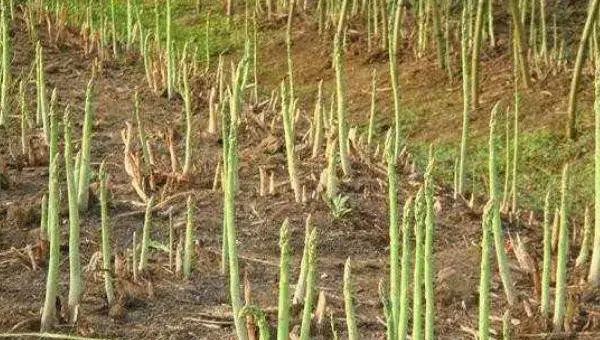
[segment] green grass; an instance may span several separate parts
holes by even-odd
[[[540,128],[521,132],[519,143],[520,150],[519,179],[518,186],[521,211],[532,209],[541,214],[548,185],[552,185],[553,192],[557,194],[563,165],[568,161],[572,162],[570,170],[574,180],[571,184],[571,194],[575,206],[583,206],[593,200],[593,173],[594,169],[593,156],[594,141],[592,130],[586,129],[576,142],[567,143],[562,132]],[[474,176],[476,196],[488,197],[487,174],[488,168],[487,131],[471,132],[477,136],[470,137],[468,149],[468,162],[465,187],[469,196],[472,189]],[[435,141],[436,163],[434,170],[434,177],[439,184],[449,188],[453,188],[454,172],[454,163],[458,155],[460,143],[460,132],[457,132],[451,139]],[[401,117],[401,136],[409,136],[427,117],[420,113],[422,108],[404,108]],[[424,170],[427,166],[430,141],[415,139],[409,137],[407,141],[409,150],[412,154],[418,168]],[[377,111],[374,131],[377,142],[383,142],[387,130],[392,124],[392,117],[384,112]],[[499,160],[500,192],[503,192],[504,178],[506,174],[505,163],[506,152],[504,124],[502,122],[499,133]],[[358,125],[359,133],[366,132],[368,125],[367,118]],[[574,211],[576,218],[583,218],[583,211]]]
[[[562,166],[568,161],[572,161],[570,171],[573,179],[570,190],[574,206],[583,206],[593,200],[593,173],[594,169],[593,156],[593,135],[591,131],[586,132],[575,143],[566,143],[563,133],[543,129],[522,132],[520,136],[519,193],[520,209],[532,209],[540,213],[543,209],[544,196],[550,184],[554,193],[553,197],[558,197],[558,193]],[[466,185],[467,192],[471,192],[473,175],[475,175],[475,191],[477,195],[487,197],[488,193],[483,179],[487,171],[488,155],[485,146],[487,142],[487,136],[480,136],[471,138],[468,150],[468,166]],[[452,188],[454,172],[454,160],[458,155],[459,141],[457,136],[456,140],[436,142],[436,166],[434,170],[434,175],[445,187]],[[427,164],[429,143],[416,140],[409,140],[409,149],[413,154],[419,169],[424,169]],[[505,148],[503,135],[500,147],[499,175],[503,187],[506,173],[505,164]],[[583,211],[574,211],[578,218],[583,216]]]
[[[227,53],[242,50],[244,45],[244,15],[235,15],[230,25],[227,22],[227,18],[219,2],[203,2],[200,14],[196,13],[195,0],[178,0],[171,3],[172,19],[171,33],[177,49],[181,50],[186,41],[191,41],[192,52],[197,45],[198,51],[196,58],[201,61],[205,61],[206,27],[206,12],[211,11],[209,42],[212,56],[217,56],[221,53]],[[155,28],[155,4],[153,0],[131,0],[135,5],[140,7],[142,11],[141,19],[144,31]],[[117,30],[124,41],[127,22],[127,0],[115,0],[115,22]],[[164,0],[159,0],[159,7],[161,31],[161,42],[166,41],[165,32],[166,9]],[[95,9],[95,24],[99,23],[101,13],[98,5]],[[104,12],[110,17],[110,1],[104,5]],[[74,10],[71,5],[70,15],[74,15]],[[134,24],[137,16],[134,12]],[[136,35],[136,44],[140,37]],[[71,4],[77,0],[70,0]]]

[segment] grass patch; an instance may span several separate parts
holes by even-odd
[[[546,191],[550,188],[553,193],[555,207],[558,203],[558,194],[562,167],[567,162],[571,163],[570,171],[572,180],[570,193],[573,207],[581,207],[572,211],[579,219],[583,216],[583,207],[587,204],[591,204],[594,195],[593,180],[594,169],[593,154],[594,145],[593,131],[589,131],[573,143],[566,143],[563,135],[556,132],[551,132],[545,129],[524,132],[520,136],[520,159],[518,170],[519,206],[523,209],[530,209],[542,213]],[[488,184],[487,180],[488,170],[488,136],[471,138],[468,150],[467,192],[471,192],[473,178],[475,182],[475,191],[477,195],[488,197]],[[439,184],[452,188],[454,175],[454,163],[458,155],[460,140],[456,140],[439,142],[435,144],[436,154],[436,164],[434,175]],[[417,165],[420,169],[424,169],[427,163],[429,144],[416,140],[410,140],[409,149],[413,153]],[[504,179],[506,175],[506,154],[505,139],[502,135],[500,150],[499,175],[501,179],[501,193],[504,189]]]
[[[196,58],[200,61],[206,61],[206,13],[210,12],[210,27],[209,42],[211,56],[217,56],[221,53],[230,53],[243,49],[245,39],[244,16],[237,15],[232,17],[230,23],[219,2],[202,3],[200,14],[196,12],[196,0],[171,0],[172,23],[171,28],[172,39],[177,50],[181,50],[186,42],[190,42],[191,51],[197,48]],[[150,29],[155,33],[156,21],[156,14],[155,1],[149,0],[132,0],[133,7],[141,10],[141,22],[145,33]],[[119,37],[125,37],[127,28],[127,0],[115,0],[115,25]],[[110,0],[94,3],[94,24],[98,26],[104,18],[108,18],[108,25],[111,25],[111,15]],[[71,0],[66,3],[71,18],[78,17],[80,21],[85,18],[85,10],[80,6],[85,6],[78,0]],[[166,1],[160,0],[158,9],[160,30],[160,39],[163,44],[166,39],[165,33],[166,17]],[[137,10],[134,10],[134,24],[137,20]],[[140,36],[135,36],[137,42]]]

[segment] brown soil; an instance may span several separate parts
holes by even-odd
[[[281,147],[269,151],[265,146],[270,135],[282,140],[282,124],[275,124],[275,132],[257,123],[252,117],[264,110],[268,122],[280,115],[261,106],[247,106],[240,132],[240,160],[237,220],[241,272],[248,270],[254,301],[265,309],[274,310],[277,299],[279,226],[289,217],[292,237],[292,276],[297,277],[302,249],[305,218],[310,214],[319,231],[318,287],[325,293],[339,333],[345,333],[342,287],[343,264],[349,256],[352,260],[357,310],[361,336],[366,339],[382,339],[386,336],[378,290],[379,281],[388,277],[388,227],[386,179],[380,165],[369,165],[357,154],[352,155],[353,177],[342,184],[342,192],[350,197],[351,214],[335,220],[325,202],[317,198],[303,204],[294,203],[292,192],[286,183],[285,156]],[[210,189],[221,151],[218,138],[204,133],[207,119],[205,76],[199,76],[194,83],[195,130],[194,171],[189,180],[166,189],[158,201],[169,201],[154,213],[152,239],[164,244],[168,243],[168,212],[172,206],[177,235],[182,233],[186,195],[191,195],[195,198],[196,258],[191,279],[187,283],[175,277],[169,267],[167,254],[159,250],[152,251],[149,270],[137,284],[127,274],[117,279],[117,289],[127,298],[122,310],[109,313],[104,296],[101,270],[96,267],[85,273],[85,289],[78,324],[74,327],[63,324],[56,331],[87,336],[127,339],[234,339],[228,302],[227,278],[219,273],[222,195]],[[121,131],[125,121],[131,120],[133,91],[139,87],[144,119],[160,168],[169,172],[168,150],[162,137],[169,126],[183,132],[180,102],[152,94],[145,85],[143,68],[134,57],[128,56],[124,62],[107,62],[96,82],[95,119],[92,152],[93,168],[106,159],[110,176],[112,243],[117,254],[130,253],[133,231],[141,235],[144,208],[131,203],[137,200],[123,167]],[[8,153],[9,144],[17,151],[19,127],[17,118],[13,116],[10,128],[0,132],[0,165],[5,164],[9,185],[0,195],[0,332],[38,331],[39,314],[45,291],[45,269],[32,270],[12,249],[38,244],[40,203],[48,181],[47,167],[26,165]],[[438,339],[473,338],[466,330],[477,328],[479,267],[480,215],[438,188],[436,195],[442,206],[436,220],[436,334]],[[85,88],[94,56],[82,55],[79,37],[67,31],[58,46],[51,46],[43,33],[48,89],[57,88],[60,110],[70,103],[76,122],[74,131],[81,131]],[[435,68],[433,61],[425,60],[402,66],[403,97],[409,108],[438,97],[447,101],[447,110],[434,111],[446,115],[458,113],[460,86],[455,83],[449,90],[438,84],[442,76]],[[317,45],[315,31],[308,26],[294,37],[294,59],[298,88],[332,77],[326,45]],[[374,64],[382,79],[387,69],[385,63],[369,64],[370,57],[358,53],[347,60],[348,96],[354,122],[363,121],[367,111],[371,69]],[[599,331],[597,316],[600,305],[577,284],[584,274],[576,273],[571,276],[569,327],[574,331]],[[526,316],[525,305],[536,315],[538,306],[529,277],[521,271],[511,254],[515,283],[523,302],[514,308],[513,315],[517,335],[541,332],[539,317]],[[309,159],[309,149],[300,137],[309,127],[301,118],[296,128],[300,178],[309,193],[314,190],[325,161]],[[269,42],[262,53],[263,72],[258,77],[266,88],[274,89],[285,72],[285,50],[278,42]],[[85,266],[100,248],[99,206],[94,198],[87,214],[82,215],[82,262]],[[14,49],[13,69],[15,77],[23,70],[29,70],[33,57],[33,47],[19,22],[13,29]],[[457,130],[459,121],[435,118],[424,121],[414,133],[426,138],[441,138]],[[68,283],[66,191],[62,189],[61,301],[66,301]],[[492,283],[492,326],[496,333],[501,331],[500,317],[507,307],[499,278],[495,272]],[[540,254],[540,225],[523,223],[504,226],[527,240],[531,253]],[[259,165],[275,172],[279,186],[275,196],[258,196]],[[400,203],[416,192],[419,175],[406,166],[400,172]],[[510,91],[508,80],[484,79],[486,105]],[[485,63],[485,74],[497,74],[508,61],[498,58]],[[332,338],[327,321],[321,328],[315,326],[315,338]],[[34,84],[28,84],[29,108],[35,107]],[[178,152],[183,153],[181,136],[177,136]],[[275,325],[276,313],[269,313],[270,325]],[[492,86],[499,83],[504,84],[495,95]],[[484,127],[486,115],[474,123]],[[433,112],[432,107],[424,106],[424,114]],[[550,98],[565,98],[554,94]]]
[[[463,108],[459,41],[453,36],[452,62],[453,78],[450,82],[446,73],[439,68],[434,50],[419,60],[415,60],[411,40],[403,40],[400,44],[398,54],[401,91],[401,104],[407,118],[412,119],[405,137],[409,140],[432,142],[460,140]],[[379,41],[374,40],[372,51],[368,52],[362,34],[353,39],[350,33],[349,48],[345,61],[345,75],[350,123],[364,126],[368,120],[373,69],[377,71],[377,120],[381,121],[380,132],[384,134],[392,121],[393,101],[389,78],[388,53],[381,50]],[[292,55],[297,95],[306,100],[300,102],[307,108],[312,107],[317,93],[316,85],[322,78],[326,91],[325,99],[335,89],[335,74],[331,64],[332,34],[319,37],[314,22],[299,19],[294,23]],[[484,46],[481,68],[481,89],[480,108],[472,115],[471,132],[473,136],[488,135],[489,113],[493,105],[500,100],[502,108],[513,107],[513,97],[512,59],[506,26],[508,19],[499,14],[495,21],[498,39],[496,47]],[[539,65],[541,67],[532,67],[533,87],[529,89],[521,89],[521,97],[520,120],[522,129],[546,129],[550,131],[564,131],[566,118],[566,101],[571,77],[563,70]],[[265,66],[259,70],[259,82],[269,89],[275,88],[287,75],[287,62],[285,42],[280,33],[286,28],[284,22],[279,26],[270,28],[261,44],[260,63]],[[584,76],[580,87],[579,108],[591,107],[593,100],[592,68],[584,68]],[[593,123],[592,116],[581,114],[578,122],[583,128]],[[569,16],[569,20],[583,21],[583,19]],[[355,29],[360,32],[365,28],[360,26]]]

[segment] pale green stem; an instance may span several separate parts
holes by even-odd
[[[348,258],[345,263],[343,281],[343,290],[346,320],[348,335],[348,340],[359,340],[359,335],[356,320],[355,311],[353,291],[353,285],[351,279],[351,265],[350,258]],[[348,0],[342,0],[345,2]]]
[[[320,150],[321,150],[324,139],[324,134],[323,101],[322,97],[323,89],[323,79],[319,83],[318,88],[317,101],[316,101],[313,119],[313,144],[312,157],[314,158],[318,156]]]
[[[291,103],[287,102],[286,97],[286,93],[285,82],[282,81],[281,85],[282,115],[286,152],[287,167],[290,180],[290,184],[294,194],[295,200],[297,203],[301,202],[301,189],[296,172],[295,139],[293,124],[295,108],[296,108],[295,101]]]
[[[434,340],[435,303],[435,289],[434,285],[435,273],[435,258],[433,252],[433,248],[435,225],[434,191],[432,175],[434,163],[433,147],[431,147],[429,161],[424,178],[425,180],[424,186],[426,206],[425,224],[424,275],[425,305],[425,340]]]
[[[102,251],[103,261],[103,268],[105,288],[108,307],[112,306],[115,302],[115,293],[113,285],[112,262],[112,249],[110,239],[110,224],[108,212],[108,201],[107,178],[106,164],[104,161],[100,168],[99,174],[100,184],[100,194],[101,216]]]
[[[589,208],[590,207],[586,206],[584,215],[584,219],[583,238],[581,244],[580,251],[576,259],[575,266],[579,267],[586,264],[589,254],[591,243],[591,232],[592,234],[589,212]]]
[[[10,86],[10,69],[11,63],[10,48],[9,25],[10,23],[7,17],[7,7],[6,0],[2,0],[1,18],[0,19],[2,39],[2,63],[1,82],[0,105],[0,126],[4,126],[9,118],[10,110],[9,99],[8,101]]]
[[[48,201],[47,196],[48,195],[44,194],[41,201],[41,209],[40,230],[40,239],[43,240],[47,240],[48,232]]]
[[[499,102],[492,109],[490,121],[489,159],[489,186],[490,198],[493,202],[492,213],[493,217],[492,224],[492,228],[496,253],[500,274],[509,305],[513,305],[516,300],[508,263],[507,255],[504,246],[504,240],[501,227],[501,219],[499,205],[499,193],[497,167],[497,148],[496,135],[497,117],[499,109]]]
[[[400,339],[405,340],[408,330],[409,306],[409,295],[408,293],[410,281],[410,259],[411,255],[410,242],[410,234],[413,218],[413,198],[409,197],[405,203],[403,211],[402,234],[402,255],[400,267],[401,268],[400,281],[400,303],[399,318],[397,324],[397,338]]]
[[[79,178],[78,181],[78,207],[80,212],[87,211],[88,207],[89,195],[90,167],[91,145],[91,139],[94,116],[94,110],[92,106],[92,98],[94,86],[94,73],[88,83],[86,93],[82,140],[80,152],[81,152],[81,158],[78,173]]]
[[[50,246],[49,253],[48,267],[45,300],[42,312],[41,323],[41,331],[46,331],[52,328],[57,321],[56,299],[58,294],[60,255],[60,241],[59,218],[59,166],[58,157],[55,157],[53,162],[50,166],[48,205],[48,233]]]
[[[376,107],[376,92],[377,74],[376,69],[373,69],[372,74],[372,82],[371,103],[369,121],[367,136],[367,147],[370,151],[373,138],[374,130],[375,115]]]
[[[390,76],[393,93],[394,103],[394,139],[393,160],[397,159],[400,149],[400,114],[401,116],[400,107],[400,86],[398,76],[397,63],[398,43],[398,39],[400,27],[400,21],[402,6],[394,6],[395,8],[393,15],[394,21],[392,35],[389,45],[389,49],[388,52],[389,56]]]
[[[458,181],[458,194],[463,195],[465,187],[465,173],[468,141],[471,104],[470,79],[469,60],[468,55],[470,38],[468,30],[469,25],[468,23],[467,10],[466,6],[462,9],[461,30],[462,35],[461,44],[462,77],[463,83],[463,118],[461,140]]]
[[[312,229],[311,222],[311,215],[309,215],[306,220],[305,227],[305,231],[304,246],[303,253],[301,261],[301,267],[299,277],[294,292],[293,303],[296,304],[304,299],[306,283],[307,272],[308,268],[310,241],[310,237]]]
[[[551,253],[552,247],[551,240],[550,213],[551,215],[550,196],[550,191],[549,189],[546,195],[544,207],[543,228],[543,260],[542,271],[541,286],[540,309],[541,314],[544,319],[548,316],[550,301],[550,289]]]
[[[412,338],[416,340],[423,340],[423,318],[422,314],[423,310],[423,294],[424,258],[424,252],[423,245],[424,241],[425,213],[424,191],[422,187],[417,194],[415,202],[415,218],[416,222],[415,233],[415,251],[414,264],[413,287],[413,325]]]
[[[77,310],[79,305],[82,292],[82,283],[80,257],[80,230],[79,213],[77,203],[77,189],[75,185],[71,136],[72,127],[68,106],[65,110],[63,123],[64,127],[64,139],[65,167],[68,196],[69,218],[69,291],[68,302],[70,321],[75,322]]]
[[[569,199],[569,177],[568,179],[569,163],[564,165],[561,187],[561,192],[560,225],[556,269],[556,287],[555,306],[553,320],[554,330],[558,332],[562,331],[564,324],[566,299],[567,293],[567,273],[568,251],[569,236],[568,229]]]
[[[590,266],[588,280],[593,287],[600,287],[600,66],[600,58],[596,59],[595,78],[595,97],[594,106],[595,126],[594,130],[595,138],[594,165],[594,236],[592,256]]]
[[[398,220],[398,197],[396,159],[391,149],[387,156],[388,197],[389,207],[388,206],[389,216],[390,259],[390,289],[389,294],[391,302],[391,312],[388,321],[388,334],[392,339],[396,339],[397,323],[399,318],[400,308],[400,296],[399,291],[400,287],[399,258],[399,237],[398,233],[399,229]]]
[[[482,221],[482,241],[481,260],[479,292],[479,331],[478,329],[479,340],[485,340],[489,339],[490,329],[489,317],[491,301],[490,296],[491,274],[491,250],[492,246],[491,235],[492,210],[495,203],[493,201],[489,201],[484,210]]]
[[[192,266],[193,248],[194,231],[193,212],[194,207],[193,203],[192,196],[188,196],[187,203],[187,207],[185,237],[184,252],[183,267],[184,279],[188,280],[191,273]]]
[[[343,78],[344,74],[343,51],[342,43],[343,37],[343,33],[345,26],[346,10],[348,0],[342,0],[341,10],[340,11],[338,24],[334,40],[334,60],[336,80],[337,108],[339,150],[342,169],[345,175],[349,176],[351,172],[348,156],[348,146],[346,114],[345,86]]]
[[[186,120],[185,143],[185,154],[183,170],[183,175],[186,176],[188,175],[191,169],[192,155],[193,151],[192,138],[192,117],[191,98],[188,75],[187,63],[184,63],[183,70],[184,97],[185,116]]]
[[[151,196],[147,203],[145,214],[142,236],[142,242],[140,255],[140,259],[138,269],[139,272],[143,272],[147,266],[149,251],[150,236],[152,225],[152,210],[154,203],[154,196]]]
[[[286,218],[281,227],[280,236],[280,248],[281,252],[280,256],[279,275],[279,288],[278,311],[277,340],[287,340],[289,337],[289,328],[290,316],[288,287],[289,289],[289,273],[290,251],[289,241],[290,237],[289,228],[289,222]]]
[[[304,306],[302,315],[302,319],[300,336],[300,340],[310,340],[310,331],[313,302],[316,288],[316,277],[317,247],[317,231],[314,227],[309,237],[309,243],[306,284],[306,290],[304,298]]]

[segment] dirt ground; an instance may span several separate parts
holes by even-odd
[[[247,271],[254,302],[269,311],[270,324],[275,326],[278,276],[279,228],[285,218],[290,220],[293,279],[298,275],[304,236],[304,221],[309,214],[319,231],[318,256],[318,287],[325,295],[339,335],[346,336],[342,295],[342,276],[345,259],[351,258],[360,334],[365,339],[385,339],[382,307],[378,293],[379,281],[388,277],[388,243],[387,186],[384,168],[375,160],[366,161],[356,152],[351,157],[353,177],[342,184],[341,191],[350,197],[351,212],[343,218],[333,218],[327,205],[319,197],[302,204],[293,203],[293,195],[286,180],[285,158],[281,124],[275,124],[274,132],[257,118],[264,112],[267,122],[280,115],[263,105],[251,105],[248,99],[240,132],[239,194],[237,200],[237,221],[241,272]],[[156,193],[162,203],[153,214],[152,240],[168,244],[169,210],[174,214],[176,235],[183,233],[186,196],[193,195],[195,203],[194,218],[197,244],[192,277],[187,283],[173,275],[167,253],[158,249],[152,250],[149,271],[135,283],[127,273],[117,278],[117,291],[126,298],[121,311],[107,310],[100,267],[91,260],[100,248],[100,223],[99,204],[93,199],[88,213],[82,216],[81,240],[82,264],[86,266],[84,295],[77,326],[59,325],[57,332],[116,339],[234,339],[234,332],[228,300],[227,277],[220,274],[220,239],[222,223],[222,194],[212,190],[213,179],[221,153],[220,138],[205,133],[207,121],[208,76],[199,76],[194,82],[194,170],[188,181],[177,183]],[[133,231],[141,235],[144,207],[134,203],[137,199],[123,167],[123,144],[120,133],[125,121],[132,121],[134,90],[139,89],[143,119],[160,168],[166,173],[170,171],[169,155],[164,136],[168,127],[176,129],[177,152],[183,154],[182,102],[157,96],[146,88],[142,63],[134,56],[127,56],[120,62],[106,62],[95,87],[92,159],[95,170],[103,159],[108,163],[112,241],[115,252],[129,261]],[[40,310],[45,293],[45,266],[35,271],[15,250],[38,244],[41,197],[47,188],[48,171],[41,155],[39,164],[31,165],[9,151],[18,149],[19,123],[16,115],[8,128],[0,131],[0,164],[8,174],[8,184],[0,192],[0,332],[20,332],[39,331]],[[436,196],[442,206],[436,219],[435,259],[436,275],[436,339],[470,339],[477,326],[479,268],[480,214],[481,200],[472,210],[461,200],[456,202],[445,188],[437,188]],[[72,109],[77,137],[81,129],[86,84],[90,77],[94,55],[84,56],[80,38],[74,31],[67,31],[56,46],[50,43],[41,28],[48,90],[57,88],[59,113],[68,103]],[[572,331],[582,331],[582,335],[568,335],[564,338],[595,339],[599,331],[600,302],[597,294],[585,291],[580,282],[585,273],[570,272],[569,326]],[[517,339],[542,332],[532,279],[521,270],[512,254],[510,260],[521,302],[513,308],[512,316]],[[298,84],[314,83],[324,76],[331,77],[328,53],[314,54],[319,45],[309,45],[317,33],[308,25],[295,39],[295,63]],[[364,108],[366,118],[371,67],[376,65],[382,78],[386,71],[386,63],[367,63],[362,55],[350,55],[346,72],[352,77],[349,95],[354,121],[358,121],[356,107]],[[310,159],[310,151],[302,137],[308,126],[306,119],[300,119],[297,128],[298,175],[310,194],[315,188],[325,163],[324,159]],[[457,98],[458,84],[450,91],[434,84],[435,80],[421,73],[418,63],[410,63],[402,72],[406,92],[432,87],[421,100],[438,95]],[[18,19],[12,33],[14,44],[13,76],[28,72],[34,57],[34,48],[22,23]],[[504,229],[523,238],[533,255],[541,253],[541,225],[535,221],[504,222]],[[283,49],[272,41],[261,53],[265,72],[258,75],[266,88],[276,88],[280,79],[267,73],[276,73],[284,58],[273,51]],[[66,301],[68,282],[66,187],[61,190],[61,301]],[[501,317],[507,307],[499,278],[494,272],[492,284],[492,328],[497,339],[501,330]],[[399,203],[417,191],[420,172],[408,166],[399,171]],[[277,185],[276,195],[259,197],[259,166],[274,172]],[[314,325],[316,339],[333,338],[327,320],[322,326]],[[446,126],[442,129],[432,125],[421,128],[439,136],[459,126]],[[35,85],[27,84],[30,112],[35,106]],[[486,63],[485,68],[502,69],[501,65]],[[311,116],[310,103],[301,116]],[[296,316],[293,327],[300,322]]]

